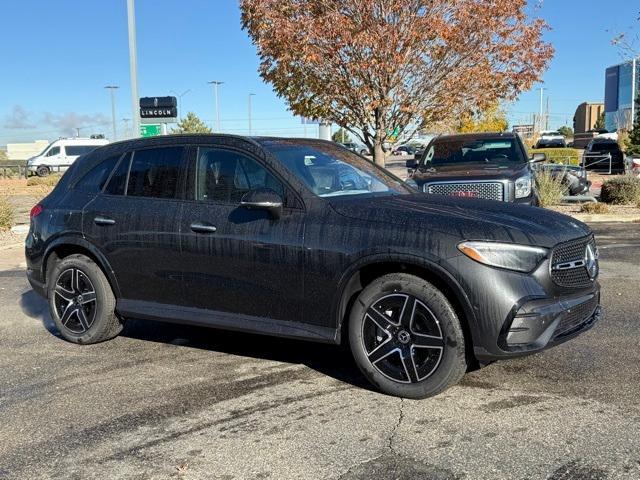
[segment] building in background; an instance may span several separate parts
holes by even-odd
[[[605,128],[610,132],[614,132],[618,130],[630,130],[632,126],[636,108],[634,99],[636,99],[640,91],[640,58],[622,64],[610,67],[606,69],[605,85]]]
[[[590,130],[594,129],[596,123],[604,111],[605,103],[597,102],[584,102],[578,106],[573,119],[573,126],[574,134],[580,134],[585,133]]]
[[[9,160],[21,161],[26,160],[41,153],[50,143],[48,140],[38,140],[28,143],[7,143],[7,155]]]

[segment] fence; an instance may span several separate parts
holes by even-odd
[[[584,168],[588,167],[592,168],[596,165],[601,165],[605,168],[600,168],[596,167],[596,170],[601,171],[603,170],[610,174],[612,173],[612,162],[613,158],[610,152],[605,155],[601,154],[591,154],[584,152],[582,159],[582,165]]]
[[[4,165],[0,165],[0,177],[5,178],[13,177],[15,172],[17,172],[19,178],[28,178],[30,172],[26,164],[6,164]],[[66,170],[70,165],[45,165],[49,169],[49,173],[58,173]]]

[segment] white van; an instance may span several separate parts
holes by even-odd
[[[105,139],[81,138],[62,138],[51,143],[38,155],[30,158],[27,162],[27,167],[28,171],[42,177],[48,175],[52,172],[64,171],[80,156],[90,152],[99,147],[110,143]]]

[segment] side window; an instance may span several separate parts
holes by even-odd
[[[160,198],[176,198],[179,177],[184,163],[184,147],[162,147],[135,151],[133,157],[128,179],[126,196],[134,196]]]
[[[283,196],[284,192],[282,184],[264,167],[254,160],[239,153],[216,148],[199,148],[196,175],[196,200],[203,201],[211,201],[238,204],[244,194],[250,190],[261,188],[268,188]]]
[[[60,153],[60,147],[58,146],[54,147],[52,147],[49,151],[46,156],[48,157],[51,156],[59,155]]]
[[[65,147],[66,153],[69,156],[80,156],[90,152],[96,148],[96,146],[80,145],[69,145]]]
[[[116,195],[124,195],[126,187],[127,177],[130,165],[131,153],[127,153],[122,159],[111,177],[107,186],[104,191],[105,194]]]
[[[112,171],[115,167],[121,155],[110,157],[100,163],[94,167],[88,172],[76,183],[74,189],[89,193],[98,193],[102,190]]]

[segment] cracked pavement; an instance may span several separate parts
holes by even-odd
[[[640,224],[610,225],[594,225],[600,247],[605,319],[591,331],[570,342],[534,356],[500,362],[466,375],[461,384],[434,398],[422,401],[402,400],[375,393],[362,378],[347,352],[341,348],[237,333],[132,320],[118,339],[94,346],[75,346],[60,339],[49,318],[46,304],[27,287],[21,249],[0,250],[0,478],[272,479],[544,479],[559,480],[640,479],[640,318],[637,293],[640,276]]]

